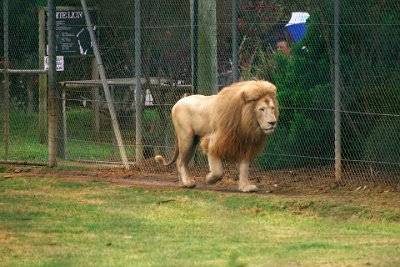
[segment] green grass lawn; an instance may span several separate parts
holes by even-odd
[[[80,159],[81,160],[97,160],[118,161],[120,160],[118,147],[115,141],[113,143],[113,132],[111,126],[103,126],[100,132],[100,136],[96,139],[93,129],[92,109],[88,109],[72,108],[67,110],[67,159],[72,160]],[[14,160],[41,162],[47,162],[48,158],[48,145],[47,141],[43,144],[39,144],[39,130],[38,125],[39,119],[38,114],[25,112],[20,110],[13,109],[10,115],[10,138],[9,159]],[[134,158],[135,153],[133,145],[133,141],[134,130],[131,128],[124,129],[121,127],[125,147],[128,158]],[[0,159],[4,159],[3,141],[1,137],[0,142]],[[1,121],[0,122],[0,130],[2,128]]]
[[[0,178],[0,254],[2,266],[400,266],[400,226],[398,218],[393,221],[390,216],[370,216],[367,208],[352,206],[346,203],[332,207],[332,203],[314,203],[268,195],[228,193],[195,190],[153,189],[138,188],[99,180],[85,181],[43,177],[27,178],[11,178],[2,174],[4,178]],[[290,207],[299,207],[300,211],[305,204],[309,208],[304,212],[295,212]]]

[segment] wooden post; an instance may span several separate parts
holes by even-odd
[[[29,113],[33,113],[34,111],[34,90],[33,86],[32,79],[27,79],[26,87],[28,96],[27,110]]]
[[[216,15],[216,0],[192,0],[192,7],[196,1],[198,1],[198,51],[198,71],[197,75],[198,83],[198,93],[206,95],[214,94],[218,93],[218,76],[217,53],[217,37],[216,22],[217,24]],[[195,13],[194,6],[193,9],[193,17]]]
[[[94,87],[92,91],[92,106],[93,120],[94,130],[93,128],[95,138],[98,139],[100,135],[100,100],[99,87]],[[99,72],[96,64],[96,60],[94,57],[92,60],[92,80],[98,80],[99,78]]]
[[[335,179],[338,183],[342,178],[342,167],[341,160],[342,162],[341,151],[341,101],[340,82],[341,84],[340,77],[340,28],[339,30],[340,17],[339,0],[334,0],[334,45],[335,49],[334,60],[334,71],[335,75],[334,80],[334,86],[335,98],[334,102],[335,108],[335,120],[334,118],[335,126]]]
[[[63,148],[61,157],[64,159],[68,158],[67,157],[67,124],[66,105],[66,95],[65,88],[63,88],[62,91],[61,99],[62,103],[61,106],[62,106],[61,110],[62,114],[62,143],[63,141],[62,146]]]
[[[57,94],[56,89],[56,40],[56,9],[55,0],[48,0],[48,44],[49,68],[48,75],[49,109],[48,149],[48,159],[49,167],[55,167],[57,164],[57,130],[56,103],[56,99]]]
[[[239,52],[238,49],[238,19],[237,4],[237,0],[232,0],[232,82],[236,82],[239,81],[238,59]]]
[[[43,74],[39,74],[39,143],[43,144],[46,142],[47,120],[47,74],[45,73]],[[44,58],[46,54],[45,29],[45,9],[41,8],[39,12],[39,69],[44,69]]]
[[[135,134],[135,138],[136,156],[135,154],[136,161],[136,165],[140,167],[144,159],[143,147],[142,138],[142,111],[143,113],[142,106],[142,91],[141,74],[142,70],[141,69],[142,65],[141,56],[141,23],[140,0],[135,0],[135,78],[136,82],[135,93],[135,104],[136,116],[135,125],[136,129]]]
[[[191,76],[192,74],[192,93],[194,94],[198,94],[198,59],[199,55],[198,50],[198,21],[199,23],[198,16],[198,1],[200,0],[191,0],[190,5],[191,27],[191,61],[192,71]]]
[[[56,116],[56,120],[57,126],[56,125],[57,133],[57,157],[64,159],[66,158],[66,148],[65,144],[66,144],[64,129],[65,125],[63,119],[64,121],[65,116],[64,112],[65,104],[65,92],[64,88],[60,89],[60,86],[56,86],[54,89],[54,99],[56,111],[55,112]]]
[[[8,16],[9,18],[8,11],[8,0],[3,0],[3,4],[4,38],[4,77],[3,112],[3,133],[4,153],[4,157],[7,161],[9,157],[9,144],[10,126],[9,115],[10,111],[9,94],[9,75],[8,71],[9,67],[9,31]]]

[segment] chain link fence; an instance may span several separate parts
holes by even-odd
[[[115,0],[111,1],[87,1],[110,90],[124,147],[129,163],[134,164],[140,159],[140,169],[149,172],[170,172],[176,169],[157,166],[153,158],[160,153],[168,158],[174,150],[174,133],[169,112],[175,102],[188,93],[212,94],[236,80],[265,79],[277,84],[281,114],[278,128],[269,140],[265,150],[251,165],[251,175],[256,178],[315,184],[335,182],[335,164],[340,163],[341,183],[371,183],[400,185],[400,16],[400,4],[395,1],[352,1],[348,0],[312,1],[285,0],[267,1],[220,0],[216,1],[194,0],[140,1],[141,101],[136,101],[135,56],[135,1]],[[57,74],[59,97],[57,103],[58,126],[57,139],[59,163],[81,162],[100,164],[121,164],[120,150],[113,129],[113,124],[99,75],[98,66],[82,12],[81,1],[57,1],[57,50],[59,70]],[[3,81],[1,99],[2,133],[0,161],[28,161],[46,163],[48,159],[47,126],[46,74],[9,73],[9,112],[5,107],[7,95]],[[44,65],[45,47],[46,1],[16,1],[9,2],[9,67],[4,54],[1,68],[22,69],[42,69]],[[197,175],[205,176],[208,168],[205,157],[198,151],[191,165]],[[225,162],[229,175],[235,176],[234,166]],[[5,29],[3,3],[1,27]],[[297,16],[303,17],[304,21],[293,19]],[[7,116],[11,127],[7,131]],[[4,33],[1,46],[4,52]]]

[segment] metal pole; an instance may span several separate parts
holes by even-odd
[[[39,74],[39,126],[38,124],[39,130],[39,140],[38,140],[40,144],[44,144],[47,140],[47,135],[46,131],[48,131],[48,92],[47,88],[48,84],[48,78],[47,73],[43,74]],[[46,35],[45,8],[41,8],[39,11],[39,45],[38,43],[39,51],[39,68],[44,70],[44,60],[46,53]]]
[[[57,125],[56,116],[56,104],[55,102],[56,79],[56,27],[55,23],[56,17],[56,11],[55,0],[48,0],[48,52],[49,59],[48,82],[48,87],[49,109],[48,147],[48,159],[49,167],[55,167],[57,164],[56,156],[57,152],[57,144],[56,140],[57,134],[56,123]]]
[[[18,74],[44,74],[48,73],[48,71],[43,69],[13,69],[7,68],[9,69],[0,69],[0,73]]]
[[[205,95],[218,94],[218,73],[217,50],[217,35],[216,0],[198,0],[198,56],[198,70],[197,74],[198,80],[198,93]]]
[[[135,97],[136,119],[136,129],[135,133],[136,143],[135,142],[136,150],[136,165],[140,167],[144,158],[143,156],[143,152],[142,135],[141,131],[142,127],[142,100],[141,77],[141,19],[140,4],[140,0],[135,0],[135,76],[136,84]]]
[[[4,74],[4,85],[3,98],[4,96],[3,105],[3,131],[4,153],[4,158],[7,160],[9,156],[9,137],[10,133],[9,120],[9,111],[10,107],[9,100],[9,74],[7,71],[9,67],[9,26],[8,17],[9,19],[8,11],[9,9],[8,0],[3,0],[3,12],[4,42],[4,68],[6,71]]]
[[[66,95],[65,88],[63,88],[62,91],[62,97],[61,95],[62,101],[62,133],[63,139],[62,137],[63,145],[63,151],[62,158],[65,159],[67,158],[67,124],[66,105]]]
[[[105,95],[111,118],[112,125],[117,142],[121,158],[123,164],[125,169],[129,169],[129,164],[127,158],[120,131],[119,125],[114,107],[111,96],[107,80],[103,62],[102,61],[97,42],[89,12],[85,0],[81,0],[81,3],[85,18],[86,23],[90,36],[97,64],[98,69]]]
[[[334,3],[334,64],[334,70],[335,76],[334,80],[335,102],[335,159],[335,177],[336,181],[340,181],[342,173],[341,158],[341,106],[340,81],[340,45],[339,18],[340,13],[339,4],[340,0],[335,0]]]
[[[193,68],[192,72],[193,86],[193,94],[197,94],[198,92],[198,26],[199,21],[198,16],[198,0],[193,0],[193,26],[192,24],[193,30]]]
[[[232,81],[236,83],[239,79],[238,64],[238,23],[237,4],[237,0],[232,0]]]

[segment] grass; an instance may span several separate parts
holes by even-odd
[[[67,146],[67,159],[73,159],[96,160],[120,160],[118,147],[113,140],[113,134],[111,126],[103,126],[101,130],[100,136],[97,140],[92,129],[92,109],[88,109],[74,108],[67,111],[67,133],[68,137]],[[17,109],[13,109],[11,114],[10,121],[11,121],[9,159],[42,162],[47,162],[48,158],[48,146],[47,141],[43,144],[39,144],[39,137],[38,126],[39,118],[37,113],[28,113]],[[134,133],[132,129],[122,129],[123,138],[126,148],[128,158],[134,158],[133,139]],[[4,158],[4,149],[0,150],[0,159]],[[4,147],[2,138],[0,141],[0,147]],[[2,123],[0,120],[0,129],[2,129]]]
[[[337,204],[322,202],[304,201],[252,194],[227,193],[191,190],[168,190],[128,187],[122,184],[111,184],[101,180],[80,181],[61,178],[0,178],[0,254],[3,266],[400,266],[400,225],[395,211],[386,211],[378,215],[370,213],[368,207],[354,207],[345,203]]]

